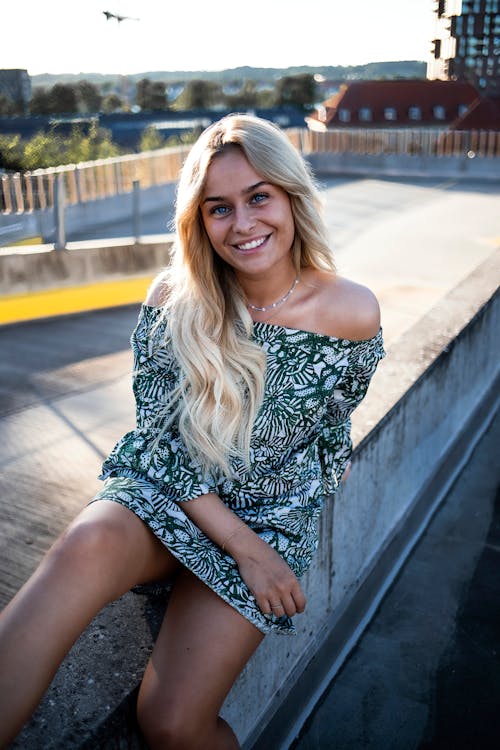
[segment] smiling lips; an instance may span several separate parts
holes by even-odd
[[[263,245],[270,235],[266,235],[266,236],[249,241],[245,243],[234,245],[237,250],[243,252],[251,251],[256,249]]]

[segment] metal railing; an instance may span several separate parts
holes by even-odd
[[[133,192],[134,183],[139,183],[141,189],[177,180],[178,174],[190,146],[167,147],[160,150],[29,172],[4,174],[0,178],[0,213],[16,214],[53,208],[54,204],[55,184],[58,175],[62,175],[66,205],[76,204],[120,194]],[[302,128],[295,128],[286,131],[293,144],[305,154],[327,152],[366,155],[393,155],[424,156],[439,158],[463,156],[486,157],[500,157],[500,131],[449,131],[442,129],[339,129],[320,132]]]

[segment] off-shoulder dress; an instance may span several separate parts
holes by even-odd
[[[291,618],[263,615],[240,575],[235,561],[201,531],[183,511],[183,502],[210,492],[216,493],[241,519],[279,552],[299,578],[307,570],[318,542],[317,524],[324,498],[335,492],[352,451],[350,414],[363,398],[379,361],[384,355],[382,332],[367,340],[353,341],[267,323],[254,323],[253,337],[267,354],[264,399],[253,429],[249,469],[237,461],[233,462],[234,477],[228,478],[216,470],[207,472],[189,456],[174,422],[157,443],[159,409],[179,380],[179,367],[165,337],[166,323],[161,317],[161,309],[143,305],[131,341],[134,358],[133,388],[136,401],[137,426],[119,441],[103,464],[101,478],[106,482],[94,499],[112,500],[126,506],[144,521],[177,559],[264,633],[275,632],[293,634],[295,629]]]

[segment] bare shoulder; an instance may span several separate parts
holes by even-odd
[[[148,290],[145,300],[145,304],[152,307],[158,307],[162,306],[166,303],[168,295],[168,290],[165,272],[162,272],[155,277]]]
[[[355,340],[364,340],[369,339],[376,335],[380,328],[380,309],[378,301],[373,292],[367,287],[340,276],[327,274],[323,276],[319,298],[319,305],[324,325],[329,329],[325,331],[328,335]]]

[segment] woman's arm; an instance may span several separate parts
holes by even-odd
[[[261,611],[266,614],[274,613],[280,616],[285,613],[290,617],[305,610],[305,598],[298,580],[290,568],[277,552],[254,532],[233,512],[225,505],[216,494],[211,493],[183,503],[182,507],[188,517],[211,539],[233,557],[237,564],[243,579],[254,596]]]

